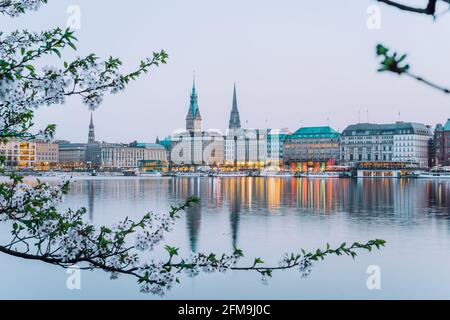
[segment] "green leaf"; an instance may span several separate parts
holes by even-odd
[[[168,253],[171,256],[169,257],[177,256],[178,254],[178,250],[180,249],[173,247],[172,247],[168,245],[167,246],[166,244],[165,249]]]
[[[57,54],[58,57],[61,58],[61,54],[59,50],[55,48],[53,48],[50,50]]]
[[[243,251],[235,246],[234,249],[234,255],[238,257],[244,257]]]
[[[34,73],[35,71],[35,67],[32,65],[29,64],[25,66],[31,73]]]

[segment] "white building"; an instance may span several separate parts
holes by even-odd
[[[428,166],[428,143],[432,136],[432,130],[427,126],[423,124],[407,122],[398,122],[394,124],[374,124],[364,123],[348,126],[341,135],[340,148],[340,158],[341,162],[354,166],[362,162],[408,163],[412,166],[424,168]]]
[[[237,100],[236,86],[234,86],[232,109],[230,114],[229,125],[225,138],[225,165],[230,166],[234,166],[244,168],[258,168],[266,165],[268,158],[268,141],[269,129],[245,129],[241,127],[240,117]]]
[[[169,159],[173,165],[184,166],[218,166],[224,163],[224,135],[218,130],[213,129],[204,131],[202,129],[202,119],[198,105],[198,97],[194,81],[190,98],[190,103],[186,119],[186,129],[180,129],[175,131],[164,143],[170,146],[166,146],[169,151]]]
[[[290,135],[289,129],[285,128],[283,129],[271,129],[268,135],[267,142],[267,146],[268,150],[267,155],[267,165],[272,166],[279,167],[283,165],[284,149],[285,140]]]
[[[142,160],[153,160],[166,161],[166,151],[164,147],[158,144],[153,144],[133,143],[129,145],[125,144],[109,144],[103,143],[101,146],[101,165],[103,168],[116,169],[121,169],[134,168],[138,167],[138,162]]]
[[[432,130],[427,127],[417,128],[413,128],[405,130],[400,130],[399,134],[394,136],[394,152],[393,161],[408,162],[417,163],[424,168],[428,166],[429,148],[429,142],[432,137]]]
[[[34,143],[36,143],[36,170],[48,170],[53,167],[57,166],[59,162],[59,145],[50,141],[42,140],[38,140]]]
[[[211,130],[203,131],[197,134],[192,134],[192,132],[180,129],[174,132],[170,139],[171,146],[170,151],[170,161],[176,165],[198,165],[196,166],[207,165],[211,166],[224,164],[224,138],[222,133],[218,130]]]
[[[218,130],[211,129],[204,132],[203,137],[203,162],[207,165],[220,165],[224,163],[224,157],[225,159],[224,150],[224,137],[223,133]]]
[[[269,129],[241,129],[243,128],[236,129],[232,128],[232,129],[227,130],[225,141],[225,164],[228,165],[240,167],[257,168],[263,167],[267,164],[268,158],[268,141]]]

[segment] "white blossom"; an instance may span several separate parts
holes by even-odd
[[[308,277],[312,270],[312,267],[313,265],[310,259],[306,258],[303,258],[300,262],[299,266],[299,270],[301,274],[302,278],[304,278]]]
[[[35,11],[39,9],[41,4],[46,2],[46,0],[1,0],[0,3],[0,13],[3,13],[13,17],[17,17],[18,16],[24,12],[29,11]]]

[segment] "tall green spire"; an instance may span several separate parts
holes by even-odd
[[[198,104],[198,98],[196,90],[195,77],[195,73],[194,76],[192,90],[190,98],[190,104],[188,112],[186,119],[186,129],[190,132],[200,132],[201,130],[201,120],[202,120],[199,109]]]
[[[190,105],[187,117],[187,119],[201,119],[201,117],[198,106],[198,98],[196,90],[195,78],[195,74],[194,74],[192,90],[190,98]]]

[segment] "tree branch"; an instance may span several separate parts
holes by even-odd
[[[388,48],[381,44],[377,44],[376,51],[377,56],[381,57],[382,59],[380,67],[377,72],[391,72],[400,75],[405,75],[410,77],[429,86],[446,94],[450,94],[450,89],[437,84],[417,75],[410,72],[410,65],[404,62],[407,56],[406,54],[400,55],[396,52],[391,52]]]
[[[426,8],[420,8],[402,4],[395,1],[387,0],[376,0],[376,1],[384,3],[390,6],[392,6],[404,11],[407,11],[422,14],[430,15],[434,16],[436,12],[436,4],[438,0],[429,0],[427,5]],[[450,1],[443,0],[445,1],[443,2],[450,2]]]
[[[409,72],[407,72],[404,74],[416,80],[425,84],[430,87],[438,90],[444,93],[445,94],[450,94],[450,89],[447,88],[436,84],[428,80],[427,80],[420,76],[413,74]]]

